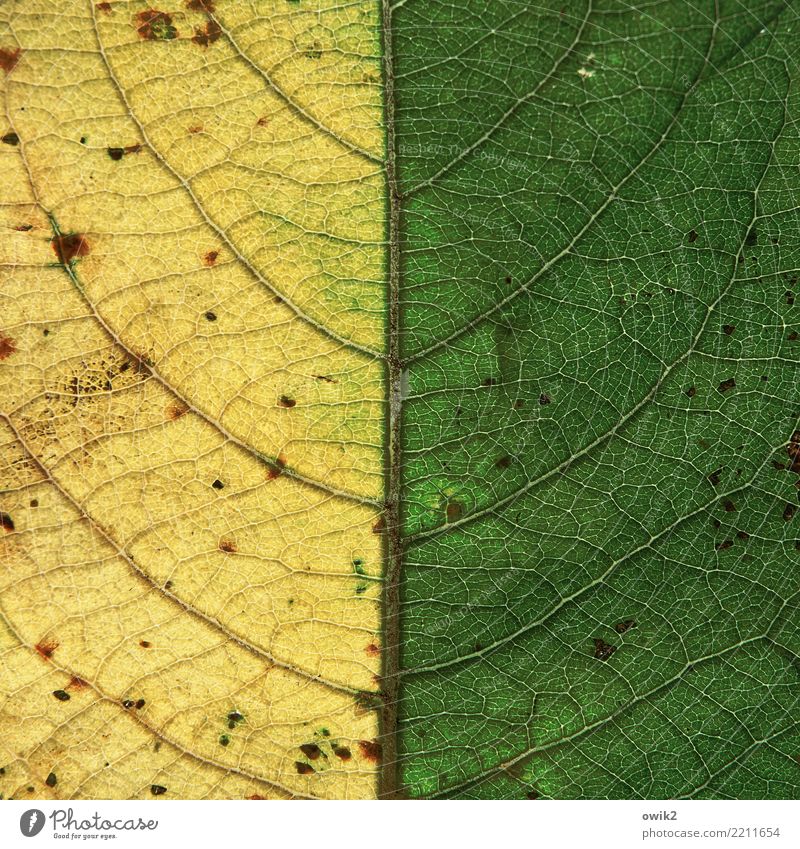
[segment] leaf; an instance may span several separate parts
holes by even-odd
[[[794,3],[526,4],[504,0],[487,3],[182,0],[164,9],[136,2],[28,2],[4,3],[0,26],[2,231],[0,342],[0,747],[0,793],[15,798],[214,798],[353,797],[550,798],[797,797],[798,632],[796,562],[798,442],[796,327],[798,103]]]

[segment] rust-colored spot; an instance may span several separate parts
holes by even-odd
[[[299,748],[305,756],[312,760],[317,760],[321,754],[321,750],[317,744],[313,743],[299,745]]]
[[[285,408],[290,409],[296,406],[296,400],[285,395],[282,395],[278,400],[278,406]]]
[[[196,27],[195,32],[191,40],[196,44],[203,47],[207,47],[218,40],[221,35],[221,29],[218,23],[214,20],[210,20],[202,27]]]
[[[168,420],[174,421],[182,417],[188,412],[188,408],[184,405],[180,403],[173,403],[168,405],[165,412]]]
[[[446,513],[447,522],[450,523],[455,522],[461,519],[464,513],[463,506],[459,501],[451,500],[447,502]]]
[[[112,7],[110,2],[101,2],[96,4],[96,8],[97,10],[106,14],[110,14],[112,11]]]
[[[315,771],[312,766],[306,763],[297,761],[299,762],[295,762],[295,767],[298,774],[303,775],[313,774]]]
[[[311,376],[323,382],[333,384],[338,383],[338,381],[328,375],[315,375],[317,374]]]
[[[352,756],[350,749],[344,746],[341,746],[337,744],[332,744],[333,751],[336,757],[344,761],[350,760]]]
[[[8,75],[16,66],[22,53],[21,48],[0,48],[0,66]]]
[[[203,125],[198,124],[196,125],[192,125],[187,128],[190,134],[196,134],[202,132],[204,129]]]
[[[134,153],[140,152],[142,148],[141,144],[137,143],[126,147],[108,147],[107,152],[110,158],[115,161],[118,161],[122,159],[124,155]]]
[[[266,800],[267,797],[262,796],[257,794],[255,794],[245,797],[247,801],[248,800]]]
[[[215,9],[214,0],[188,0],[186,5],[188,9],[208,14],[214,13]]]
[[[87,687],[88,685],[86,681],[77,676],[72,676],[68,685],[67,684],[68,688],[76,690],[81,690]]]
[[[6,533],[10,533],[14,531],[15,527],[14,523],[10,515],[4,512],[0,512],[0,526]]]
[[[359,748],[363,757],[368,760],[376,763],[380,762],[382,755],[382,745],[376,741],[368,741],[362,740],[358,742]]]
[[[49,660],[60,644],[54,640],[43,640],[36,644],[35,649],[38,654],[45,660]]]
[[[719,383],[718,392],[724,393],[735,387],[736,383],[734,378],[729,378]]]
[[[146,649],[151,647],[151,642],[146,640],[140,640],[139,644],[140,646],[141,647]]]
[[[0,335],[0,360],[4,360],[17,351],[14,340],[9,337],[7,337]]]
[[[256,122],[257,126],[261,127],[265,127],[269,124],[269,120],[267,116],[262,116]]]
[[[787,447],[787,453],[791,461],[789,468],[793,472],[800,474],[800,431],[795,431],[790,439],[790,443]]]
[[[138,35],[145,40],[171,40],[177,37],[178,33],[172,22],[172,18],[170,14],[154,9],[149,9],[140,12],[134,17]]]
[[[267,480],[274,480],[282,474],[287,464],[287,457],[282,453],[280,453],[274,462],[267,462]]]
[[[594,641],[594,652],[593,654],[594,658],[604,661],[608,660],[615,651],[617,647],[607,643],[603,639],[596,638]]]
[[[370,643],[365,647],[365,651],[367,655],[372,656],[376,656],[380,654],[380,650],[378,646],[374,643]]]
[[[234,541],[224,538],[219,541],[219,549],[224,552],[229,553],[235,553],[238,549]]]
[[[385,516],[381,515],[377,520],[372,526],[372,534],[380,534],[384,532],[386,528],[386,521]]]
[[[216,262],[219,255],[219,251],[213,250],[206,253],[203,259],[204,264],[209,267],[214,266]]]
[[[88,255],[90,251],[90,246],[85,236],[79,233],[71,233],[69,234],[61,234],[51,239],[51,246],[61,264],[66,265],[77,257],[82,257]]]
[[[21,225],[17,225],[12,228],[16,231],[24,232],[28,232],[33,229],[33,225],[29,224],[23,224]]]

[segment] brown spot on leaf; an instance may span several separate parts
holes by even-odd
[[[206,253],[203,259],[204,264],[209,267],[214,266],[216,262],[219,255],[219,251],[213,250]]]
[[[687,235],[687,240],[691,243],[696,242],[698,238],[698,234],[695,229],[691,229]]]
[[[285,408],[290,409],[296,406],[296,400],[285,395],[281,395],[278,400],[278,406]]]
[[[137,143],[126,147],[108,147],[107,152],[110,158],[115,161],[118,161],[122,159],[125,154],[137,153],[141,151],[141,144]]]
[[[267,797],[262,796],[257,794],[255,794],[245,797],[247,801],[248,800],[266,800]]]
[[[495,466],[500,469],[505,469],[509,468],[512,462],[512,458],[507,455],[498,458],[495,462]]]
[[[196,44],[203,47],[207,47],[218,40],[221,35],[221,29],[218,23],[214,20],[210,20],[202,27],[196,27],[195,32],[191,40]]]
[[[636,624],[635,620],[629,619],[630,620],[619,621],[614,627],[615,631],[621,634],[626,632],[635,626]]]
[[[235,553],[238,549],[234,541],[224,538],[219,541],[219,549],[224,552],[229,553]]]
[[[800,431],[795,431],[792,435],[789,445],[787,447],[787,453],[791,461],[790,467],[790,471],[800,474]]]
[[[311,760],[317,760],[322,753],[318,745],[314,743],[307,743],[299,746],[299,748],[305,756]]]
[[[498,385],[498,380],[493,377],[487,377],[482,381],[481,385],[485,387],[492,387]]]
[[[377,763],[381,761],[382,755],[382,747],[380,743],[376,741],[369,741],[361,740],[358,743],[362,756],[369,761]]]
[[[261,127],[265,127],[269,124],[269,120],[267,116],[262,116],[256,122],[257,126]]]
[[[736,383],[734,378],[729,378],[719,383],[718,390],[720,393],[724,393],[735,387]]]
[[[153,784],[150,789],[153,796],[158,796],[163,795],[167,792],[167,788],[165,786]]]
[[[365,648],[365,653],[370,656],[376,656],[380,654],[380,650],[378,646],[374,643],[369,643]]]
[[[66,265],[70,263],[74,258],[85,256],[90,253],[90,246],[84,235],[77,233],[72,233],[68,234],[61,234],[55,237],[51,241],[51,246],[61,264]]]
[[[182,403],[177,402],[168,405],[165,412],[168,420],[173,421],[177,420],[183,416],[188,412],[188,408]]]
[[[350,760],[352,756],[350,749],[344,746],[339,745],[334,743],[332,746],[333,752],[335,756],[344,761]]]
[[[146,640],[140,640],[139,645],[141,647],[147,649],[151,647],[151,642]]]
[[[14,340],[9,337],[7,337],[0,335],[0,361],[4,360],[11,356],[17,349]]]
[[[446,518],[448,523],[456,522],[462,518],[464,511],[461,502],[454,500],[449,500],[446,506]]]
[[[727,325],[723,325],[723,330],[726,335],[731,335],[733,334],[735,330],[735,326],[733,325],[725,324]]]
[[[750,536],[747,532],[743,531],[738,531],[736,535],[738,539],[739,539],[744,541],[749,540]]]
[[[719,468],[708,475],[707,477],[709,481],[712,485],[716,487],[720,482],[723,469]]]
[[[551,403],[551,399],[549,395],[545,393],[541,393],[539,397],[539,404],[543,406]]]
[[[795,514],[796,510],[795,506],[793,504],[787,503],[782,514],[784,521],[791,521]]]
[[[607,643],[603,639],[595,638],[594,641],[594,648],[593,657],[602,661],[607,661],[616,650],[617,647]]]
[[[16,66],[22,53],[22,49],[18,48],[0,48],[0,66],[8,75]]]
[[[15,527],[14,523],[11,517],[8,513],[0,512],[0,527],[2,527],[3,531],[7,533],[10,533],[14,531]]]
[[[374,524],[373,522],[372,529],[372,534],[380,534],[384,532],[386,528],[386,521],[385,516],[381,515]]]
[[[725,500],[723,504],[725,512],[736,512],[736,507],[735,503],[730,500]]]
[[[214,0],[188,0],[186,5],[189,10],[210,14],[215,12]]]
[[[60,689],[53,691],[52,695],[58,700],[64,702],[70,700],[70,694],[63,690]]]
[[[72,676],[68,685],[69,688],[75,690],[80,690],[84,689],[89,686],[86,681],[77,676]]]
[[[274,462],[267,462],[267,480],[274,480],[282,474],[287,464],[287,457],[282,453],[280,453]]]
[[[17,225],[12,228],[16,231],[27,232],[33,229],[33,225],[29,224],[25,224],[21,225]]]
[[[2,136],[1,141],[5,144],[12,146],[17,146],[19,143],[19,136],[14,132],[9,132]]]
[[[54,640],[43,640],[36,644],[35,649],[38,654],[45,660],[49,660],[60,644]]]
[[[57,782],[57,777],[54,772],[50,772],[47,777],[45,781],[46,785],[52,788],[56,786]]]
[[[302,775],[306,775],[313,774],[315,771],[311,765],[306,763],[297,761],[295,763],[295,767],[298,774]]]
[[[139,12],[135,17],[135,23],[138,35],[145,40],[171,40],[177,37],[178,33],[172,22],[172,18],[170,14],[154,9],[150,9]]]
[[[106,14],[110,14],[112,11],[112,7],[110,2],[101,2],[96,4],[96,8],[97,10]]]
[[[685,390],[685,394],[690,398],[692,398],[696,396],[697,392],[696,387],[692,386]]]
[[[513,409],[520,409],[524,407],[524,403],[525,403],[523,399],[516,399],[513,403]]]
[[[717,544],[715,547],[716,550],[721,551],[727,550],[733,546],[733,540],[727,539]]]
[[[338,381],[328,375],[312,375],[314,378],[323,382],[333,384],[338,383]]]

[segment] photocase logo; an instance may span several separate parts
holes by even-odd
[[[41,810],[35,809],[31,809],[24,812],[20,818],[20,829],[22,834],[28,837],[32,837],[38,835],[44,827],[45,821],[45,815]]]

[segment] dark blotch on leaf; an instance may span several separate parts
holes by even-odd
[[[7,132],[2,138],[2,142],[8,145],[15,146],[19,144],[19,136],[14,132]]]
[[[731,335],[733,334],[735,330],[735,326],[733,325],[725,324],[727,325],[723,325],[723,330],[726,335]]]
[[[724,393],[735,387],[736,383],[734,378],[728,378],[720,383],[718,388],[719,392]]]
[[[716,487],[720,482],[723,469],[719,468],[711,473],[707,476],[709,481],[712,485]]]
[[[363,757],[368,760],[376,763],[381,761],[382,755],[382,747],[380,743],[376,741],[370,741],[362,740],[358,742],[359,748]]]
[[[72,233],[58,235],[51,240],[51,245],[60,263],[67,265],[75,258],[85,256],[90,252],[90,247],[88,242],[82,234],[78,233]]]
[[[626,632],[632,628],[635,627],[636,623],[633,619],[619,621],[614,627],[615,631],[621,634]]]
[[[207,311],[205,314],[206,321],[213,322],[217,320],[217,315],[212,311]]]
[[[172,17],[167,13],[152,9],[139,12],[135,19],[138,36],[145,40],[171,40],[177,37],[178,33],[176,28],[172,24]]]
[[[215,479],[211,484],[214,489],[220,490],[224,488],[224,486],[223,482],[218,479]]]
[[[7,533],[11,533],[15,528],[14,522],[9,514],[2,512],[4,513],[0,513],[0,527]]]
[[[56,786],[57,782],[57,777],[54,772],[50,772],[45,781],[46,784],[51,788]]]
[[[153,796],[158,796],[163,795],[167,792],[167,788],[161,785],[153,784],[150,789]]]
[[[697,392],[696,387],[692,386],[685,390],[685,394],[690,398],[692,398],[696,396]]]
[[[135,704],[136,703],[132,700],[128,699],[122,701],[122,706],[127,710],[134,708]]]
[[[350,760],[352,756],[350,749],[344,746],[334,744],[332,747],[335,756],[344,761]]]
[[[297,761],[295,763],[295,767],[298,774],[303,775],[313,774],[315,771],[311,765],[306,763]]]
[[[509,468],[512,462],[512,458],[507,455],[498,458],[495,462],[495,466],[500,469],[505,469]]]
[[[539,397],[539,404],[543,406],[551,403],[551,399],[549,395],[543,392]]]
[[[70,700],[70,694],[63,690],[58,690],[53,691],[52,695],[58,700],[64,702]]]
[[[319,758],[321,754],[321,750],[317,744],[311,743],[299,745],[299,748],[305,756],[311,760],[315,760]]]
[[[594,648],[593,657],[602,661],[608,660],[615,651],[617,647],[607,643],[603,639],[595,638],[594,641]]]
[[[686,238],[691,243],[696,242],[698,238],[698,234],[695,229],[689,231]]]
[[[733,541],[729,539],[723,541],[719,543],[715,546],[716,550],[721,551],[727,550],[733,546]]]
[[[230,741],[230,736],[226,734],[222,734],[219,738],[219,744],[225,747],[229,745]]]
[[[787,503],[782,514],[784,521],[791,521],[794,516],[796,511],[796,507],[794,505]]]
[[[278,401],[278,406],[285,408],[290,409],[296,406],[296,400],[285,395],[281,395]]]

